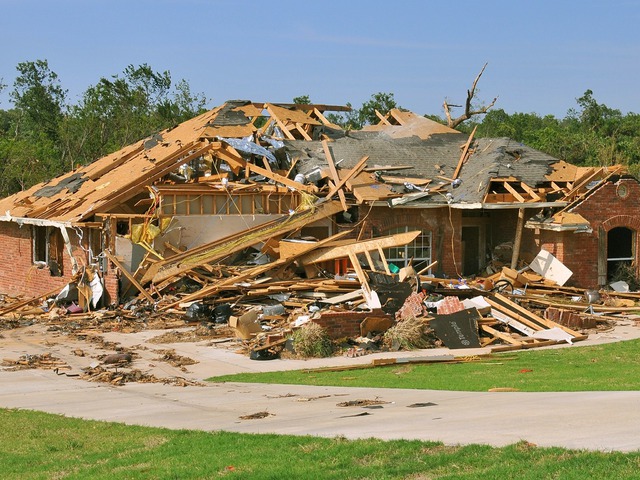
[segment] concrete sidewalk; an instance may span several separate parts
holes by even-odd
[[[0,406],[35,410],[83,418],[176,429],[219,430],[247,433],[273,433],[329,437],[432,440],[454,445],[477,443],[502,446],[525,440],[540,446],[558,446],[577,449],[631,451],[640,449],[640,392],[518,393],[483,393],[373,388],[354,388],[230,383],[196,387],[174,387],[157,384],[128,384],[122,387],[112,387],[57,375],[49,371],[26,370],[0,374]],[[368,408],[356,406],[342,407],[337,404],[357,400],[377,400],[385,403]],[[239,417],[268,411],[266,418],[244,420]]]

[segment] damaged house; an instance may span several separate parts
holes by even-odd
[[[203,298],[233,288],[243,281],[259,282],[268,271],[270,281],[281,281],[281,291],[293,289],[291,270],[296,269],[307,279],[336,278],[331,287],[341,293],[339,280],[355,269],[361,283],[365,283],[362,267],[392,275],[410,263],[418,273],[454,278],[493,273],[503,266],[519,269],[531,262],[541,249],[550,253],[573,272],[567,283],[589,289],[606,284],[621,265],[637,265],[640,184],[617,167],[576,167],[506,138],[475,138],[409,112],[393,110],[376,124],[359,131],[345,131],[327,120],[325,111],[344,111],[347,107],[230,101],[221,106],[54,179],[0,201],[0,239],[4,261],[0,265],[0,292],[14,296],[43,297],[57,294],[71,283],[77,286],[82,309],[122,302],[136,296],[153,303],[166,293],[188,290],[187,299]]]

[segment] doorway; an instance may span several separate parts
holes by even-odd
[[[465,276],[473,275],[478,273],[480,269],[480,226],[462,226],[462,275]]]

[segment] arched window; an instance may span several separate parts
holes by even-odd
[[[384,251],[388,263],[396,265],[398,267],[405,267],[412,258],[412,264],[417,271],[419,271],[431,263],[432,251],[432,237],[431,232],[427,232],[421,231],[421,234],[412,242],[404,246],[390,248]],[[416,226],[405,226],[392,229],[386,232],[387,236],[399,233],[421,230],[421,228]]]

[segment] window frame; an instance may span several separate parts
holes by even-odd
[[[417,251],[423,251],[428,250],[428,257],[421,256],[417,257],[413,256],[413,261],[412,263],[415,267],[418,263],[423,262],[428,265],[432,263],[433,251],[433,236],[431,231],[425,231],[417,226],[401,226],[387,230],[385,235],[391,235],[413,231],[420,230],[420,235],[410,243],[402,246],[388,248],[383,250],[387,263],[392,263],[398,267],[405,267],[412,258],[411,254]],[[430,275],[431,269],[428,270]]]

